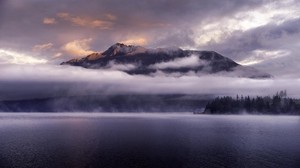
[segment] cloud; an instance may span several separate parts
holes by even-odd
[[[270,2],[264,5],[260,6],[253,10],[242,10],[232,15],[234,16],[226,16],[212,20],[208,20],[197,26],[195,32],[198,37],[195,39],[198,45],[206,45],[209,43],[218,43],[231,37],[232,33],[239,31],[242,35],[243,32],[254,29],[271,24],[275,27],[279,25],[288,20],[298,19],[300,14],[299,7],[293,5],[294,1],[285,0],[287,1],[276,1]]]
[[[62,49],[69,54],[76,56],[85,56],[95,52],[90,49],[90,43],[91,43],[93,39],[91,38],[86,38],[88,39],[75,40],[68,43],[64,45]]]
[[[147,43],[147,39],[142,37],[134,37],[130,38],[120,42],[121,43],[123,43],[129,45],[146,45]]]
[[[273,74],[278,74],[276,75],[282,78],[286,77],[295,78],[300,78],[300,65],[299,67],[300,58],[298,54],[292,54],[292,55],[281,57],[261,62],[252,66],[256,68],[264,70],[265,72],[269,72]]]
[[[292,73],[296,76],[298,73],[298,65],[292,63],[298,60],[295,56],[300,52],[299,48],[300,28],[299,29],[300,22],[300,18],[286,21],[279,24],[269,24],[255,28],[242,32],[238,31],[231,34],[227,38],[220,42],[212,42],[204,47],[210,49],[216,50],[221,53],[230,58],[238,62],[255,66],[261,70],[275,75],[276,76],[289,75],[281,72]],[[257,64],[263,64],[266,66],[261,66]],[[284,70],[289,68],[289,71]]]
[[[45,44],[35,45],[32,50],[35,51],[39,52],[42,51],[50,49],[54,46],[53,45],[52,43],[47,43]]]
[[[272,51],[264,50],[254,50],[252,56],[250,56],[244,60],[237,62],[243,65],[252,65],[260,63],[266,61],[264,60],[269,60],[278,58],[283,57],[290,55],[290,52],[285,50],[270,50]]]
[[[50,18],[46,17],[43,19],[43,23],[47,25],[57,24],[55,23],[57,23],[55,18]]]
[[[240,32],[238,31],[233,33],[228,37],[221,42],[217,43],[211,43],[206,47],[213,47],[228,53],[239,52],[252,52],[256,50],[273,50],[286,49],[290,49],[294,44],[289,42],[293,42],[297,45],[298,38],[300,35],[300,27],[299,29],[300,22],[300,18],[298,19],[290,20],[282,23],[278,25],[270,24],[265,25],[257,28],[248,30],[244,32]],[[242,55],[237,58],[243,59]]]
[[[67,20],[72,17],[69,15],[71,14],[64,12],[60,12],[62,13],[58,13],[57,15],[59,18],[63,18],[63,19]]]
[[[55,59],[61,57],[63,54],[59,52],[60,53],[55,53],[53,57],[53,59]]]
[[[281,1],[267,0],[262,1],[256,0],[216,0],[163,0],[140,1],[132,0],[123,0],[121,5],[118,0],[101,0],[85,2],[80,0],[64,1],[55,0],[47,1],[28,0],[24,1],[14,0],[0,1],[0,44],[1,48],[9,48],[19,51],[31,50],[32,46],[50,40],[54,45],[51,52],[44,53],[45,58],[52,58],[55,53],[60,52],[61,46],[75,39],[84,39],[88,37],[93,37],[93,45],[90,50],[104,50],[112,44],[122,41],[135,44],[144,45],[148,47],[160,47],[175,46],[190,49],[214,50],[237,61],[250,60],[254,62],[268,61],[255,56],[259,50],[268,52],[283,51],[290,52],[289,58],[293,60],[298,52],[299,44],[298,24],[296,22],[300,15],[300,2],[295,0],[285,0]],[[44,25],[56,23],[54,27]],[[147,41],[135,39],[141,37]],[[297,67],[293,65],[295,75]],[[274,63],[265,65],[273,67]]]
[[[47,63],[47,60],[45,59],[39,59],[25,54],[14,51],[2,49],[0,49],[0,64],[42,64]]]
[[[192,56],[182,58],[178,58],[168,62],[163,62],[155,64],[150,66],[150,68],[159,69],[177,68],[193,68],[204,65],[207,65],[207,62],[204,61],[199,59],[199,56],[195,55],[190,55]]]
[[[85,27],[97,28],[104,29],[111,29],[113,25],[113,22],[99,19],[96,19],[88,17],[72,16],[71,14],[67,13],[58,13],[57,16],[62,19],[69,22],[73,23],[75,25]],[[115,16],[111,15],[106,16],[111,20],[114,18],[114,17]]]
[[[149,76],[136,75],[132,76],[117,70],[94,70],[77,67],[65,66],[37,65],[33,66],[25,65],[4,65],[0,67],[0,80],[1,84],[0,91],[0,99],[25,99],[66,96],[87,95],[124,94],[192,94],[190,95],[201,94],[232,95],[240,94],[247,95],[272,95],[280,90],[287,89],[289,96],[296,97],[300,97],[300,93],[299,89],[300,79],[290,79],[292,78],[257,80],[253,79],[212,76],[209,75],[200,77],[193,74],[179,77],[165,76]]]
[[[137,68],[137,66],[133,64],[118,64],[113,61],[110,61],[106,67],[104,68],[107,68],[109,70],[126,71],[128,71],[133,70]]]
[[[117,20],[117,16],[116,16],[112,14],[109,13],[104,16],[106,16],[108,20],[112,20],[113,21]]]
[[[173,31],[165,32],[166,33],[156,35],[156,38],[152,40],[155,45],[162,47],[166,47],[175,46],[185,48],[195,48],[196,44],[194,38],[196,37],[193,30],[189,27],[184,27],[176,28],[176,27],[171,30]]]

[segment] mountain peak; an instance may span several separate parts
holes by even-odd
[[[123,47],[127,47],[132,45],[127,45],[123,43],[118,42],[116,43],[113,45],[111,45],[117,47],[118,46]]]
[[[66,65],[81,66],[87,68],[98,68],[102,69],[115,68],[119,68],[120,70],[130,74],[137,74],[150,75],[157,72],[158,73],[162,72],[168,74],[172,73],[175,74],[180,74],[195,73],[196,75],[209,74],[216,74],[241,77],[254,78],[270,78],[271,75],[252,68],[246,67],[241,65],[226,57],[225,57],[218,53],[213,51],[183,50],[177,47],[167,48],[147,49],[140,46],[128,45],[121,43],[117,43],[109,47],[104,53],[95,53],[81,59],[72,60],[62,63],[62,65]]]
[[[146,52],[147,49],[143,47],[140,46],[128,45],[121,43],[116,43],[110,47],[105,51],[101,54],[104,55],[106,57],[110,57],[124,55],[132,55],[137,53]]]

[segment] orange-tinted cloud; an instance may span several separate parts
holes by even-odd
[[[59,52],[57,53],[55,53],[52,58],[55,59],[56,59],[62,56],[63,54]]]
[[[95,52],[96,51],[91,50],[90,45],[91,41],[92,43],[92,38],[86,38],[88,39],[75,40],[68,43],[64,45],[62,49],[69,54],[75,56],[85,56]]]
[[[58,17],[66,19],[70,17],[70,14],[68,13],[62,12],[57,14]]]
[[[109,13],[104,16],[108,17],[106,18],[112,21],[117,20],[117,16],[116,16],[112,14]]]
[[[147,39],[142,37],[131,37],[133,38],[129,38],[123,41],[120,42],[128,45],[142,45],[142,46],[147,44]]]
[[[53,47],[53,44],[51,43],[45,43],[47,44],[42,44],[33,46],[32,50],[35,51],[39,52],[45,50],[47,50]]]
[[[51,25],[52,24],[56,24],[57,23],[55,18],[50,18],[46,17],[43,19],[43,23],[46,24]]]
[[[84,27],[88,27],[104,29],[108,29],[112,28],[113,24],[113,22],[105,20],[88,17],[74,16],[68,13],[64,13],[64,12],[62,13],[58,13],[57,16],[62,19],[69,22],[73,23],[75,25]],[[111,21],[114,16],[113,15],[109,15]]]

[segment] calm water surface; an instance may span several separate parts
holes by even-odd
[[[65,113],[59,114],[9,114],[1,113],[0,118],[0,168],[7,168],[48,168],[97,168],[187,168],[249,168],[269,167],[296,168],[300,168],[300,118],[296,116],[218,116],[183,114],[84,114],[76,113],[69,114]]]

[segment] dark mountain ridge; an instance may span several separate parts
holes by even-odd
[[[61,65],[65,65],[80,66],[85,68],[98,69],[105,69],[114,68],[115,66],[126,65],[119,70],[120,70],[130,74],[138,74],[147,75],[158,72],[169,73],[178,73],[185,74],[183,73],[193,72],[197,74],[213,74],[220,73],[226,76],[226,75],[238,77],[255,78],[270,78],[271,75],[260,71],[250,67],[246,67],[239,64],[228,58],[223,56],[217,52],[211,51],[183,50],[179,48],[169,48],[147,49],[140,46],[126,45],[121,43],[117,43],[112,46],[102,53],[94,53],[79,59],[74,59],[61,63]]]

